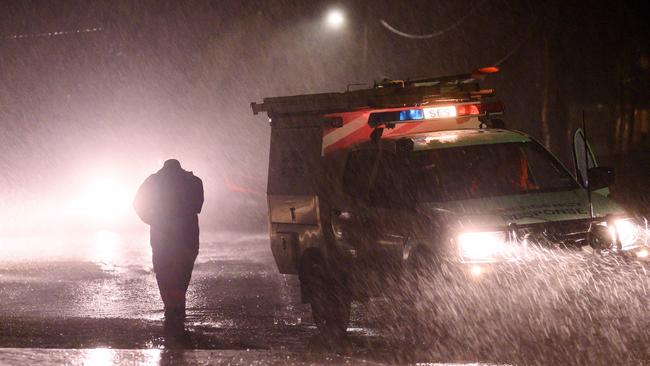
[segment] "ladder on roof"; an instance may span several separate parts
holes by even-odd
[[[262,103],[251,102],[251,108],[254,114],[265,112],[271,117],[297,115],[320,115],[350,111],[366,108],[377,109],[417,106],[442,102],[461,102],[478,101],[483,97],[495,95],[493,89],[480,89],[477,81],[483,79],[485,75],[497,72],[497,68],[482,68],[468,74],[464,74],[423,79],[401,81],[397,80],[389,80],[376,84],[373,88],[342,92],[311,94],[264,98]]]

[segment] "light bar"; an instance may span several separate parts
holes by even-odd
[[[458,115],[457,111],[457,107],[451,106],[442,106],[440,107],[432,107],[423,109],[425,119],[430,119],[451,118],[455,117]]]
[[[481,114],[481,112],[478,104],[467,104],[465,105],[458,105],[455,107],[457,116],[464,116],[477,115]]]
[[[407,110],[401,111],[399,113],[399,121],[420,120],[424,119],[424,114],[422,109],[411,109]]]
[[[503,113],[503,104],[500,102],[492,103],[477,103],[463,104],[443,106],[427,107],[419,109],[407,109],[399,111],[377,112],[371,113],[368,120],[368,124],[373,128],[383,124],[389,124],[436,119],[441,119],[490,115],[499,114]]]

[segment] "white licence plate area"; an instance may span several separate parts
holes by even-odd
[[[425,119],[453,118],[457,116],[456,109],[454,106],[446,106],[444,107],[439,107],[423,108],[424,118]]]

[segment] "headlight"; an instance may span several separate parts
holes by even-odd
[[[613,222],[613,225],[609,225],[608,228],[613,240],[618,240],[620,242],[622,249],[626,249],[630,247],[645,245],[645,229],[639,225],[632,219],[618,219]]]
[[[498,231],[496,232],[472,232],[464,233],[458,236],[458,242],[460,250],[460,254],[463,261],[472,262],[479,262],[492,261],[503,256],[506,248],[506,233],[502,231]]]

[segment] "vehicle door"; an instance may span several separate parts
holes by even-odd
[[[588,143],[585,139],[585,135],[582,129],[577,129],[574,134],[573,143],[574,173],[578,181],[583,187],[587,186],[588,169],[590,168],[597,167],[598,165],[592,150]]]
[[[593,168],[598,168],[599,166],[593,151],[586,138],[583,130],[579,128],[574,132],[573,145],[574,171],[576,178],[581,185],[586,189],[589,185],[589,170]],[[605,196],[608,196],[610,192],[608,187],[599,187],[592,192]],[[609,168],[601,168],[606,170]]]
[[[378,266],[384,265],[390,262],[400,262],[403,250],[409,232],[408,217],[413,214],[414,199],[412,197],[412,191],[408,189],[409,175],[405,160],[393,152],[379,149],[366,149],[351,152],[348,157],[343,178],[343,190],[347,200],[335,213],[332,222],[341,238],[354,248],[359,259]]]

